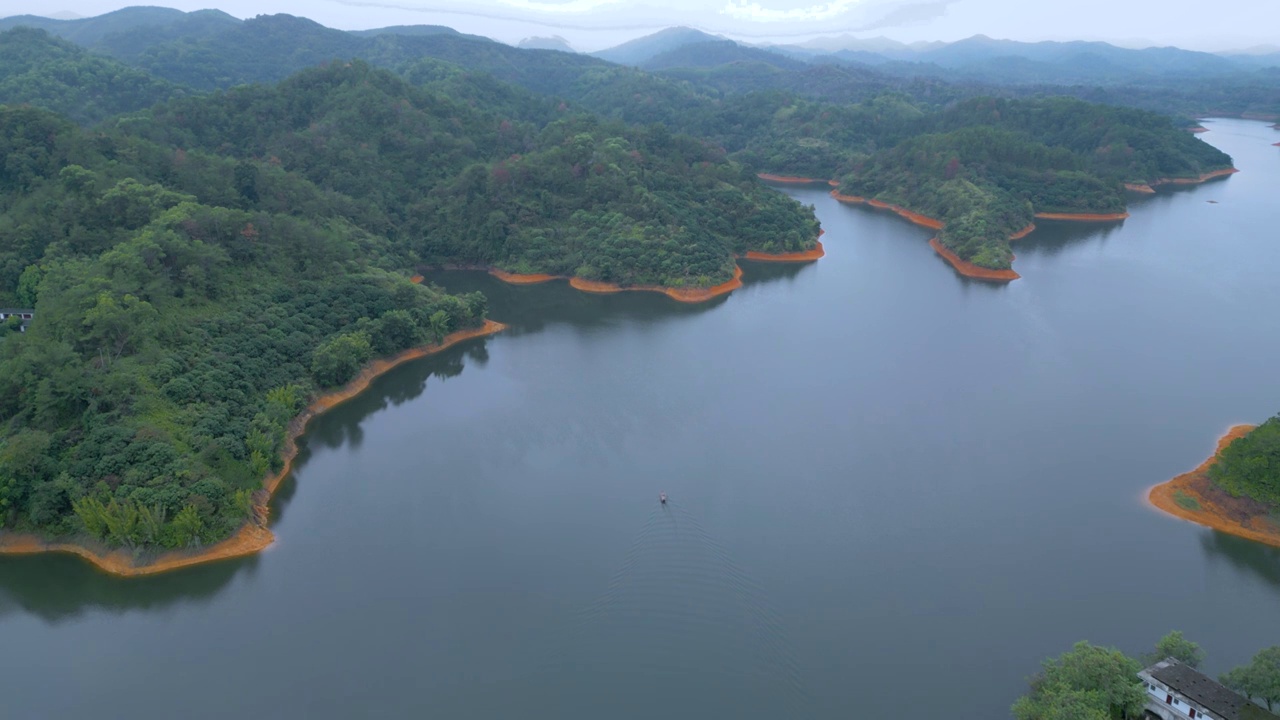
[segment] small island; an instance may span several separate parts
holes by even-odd
[[[1280,465],[1273,450],[1280,439],[1280,417],[1273,417],[1261,426],[1239,425],[1233,427],[1220,439],[1213,455],[1196,468],[1150,489],[1146,496],[1151,505],[1174,516],[1233,535],[1274,546],[1280,546]]]

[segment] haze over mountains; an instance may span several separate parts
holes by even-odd
[[[810,63],[842,63],[875,67],[893,74],[913,74],[996,83],[1075,83],[1108,84],[1148,77],[1206,77],[1231,75],[1262,68],[1280,66],[1280,52],[1262,45],[1250,53],[1218,54],[1165,47],[1138,49],[1123,48],[1103,42],[1024,42],[995,39],[981,35],[954,42],[922,42],[908,44],[882,37],[860,38],[849,35],[816,38],[799,44],[750,46],[688,28],[671,28],[592,55],[611,61],[651,69],[715,65],[738,61],[757,61],[786,68],[786,64],[769,55],[780,55]]]
[[[1280,47],[1261,45],[1240,52],[1215,54],[1169,47],[1129,49],[1102,42],[1020,42],[977,35],[960,41],[904,43],[882,37],[860,38],[849,34],[821,37],[793,44],[752,46],[688,27],[673,27],[590,54],[608,62],[654,70],[719,66],[734,63],[758,63],[788,70],[798,70],[803,63],[861,66],[898,76],[922,76],[997,84],[1032,84],[1039,83],[1109,85],[1152,80],[1238,76],[1280,66]],[[63,19],[23,15],[0,18],[0,30],[21,25],[40,28],[102,54],[129,61],[164,43],[178,43],[184,51],[212,45],[223,45],[235,35],[253,36],[252,29],[288,16],[263,16],[243,21],[219,10],[184,11],[157,7],[130,7],[94,17]],[[296,29],[312,41],[327,36],[315,51],[347,55],[360,49],[351,39],[390,35],[413,37],[461,33],[441,25],[398,26],[350,32],[332,29],[299,17]],[[567,39],[558,36],[529,37],[519,43],[520,48],[575,52]]]
[[[696,95],[771,90],[837,102],[857,102],[884,92],[898,92],[933,103],[977,95],[1030,96],[1040,93],[1068,94],[1091,101],[1125,105],[1175,114],[1264,117],[1280,113],[1280,56],[1270,53],[1222,55],[1171,48],[1128,49],[1097,42],[1019,42],[976,37],[957,42],[904,44],[883,38],[827,37],[793,46],[750,46],[690,28],[670,28],[590,55],[577,53],[560,37],[527,38],[520,48],[439,25],[403,25],[356,31],[335,30],[309,19],[287,15],[261,15],[244,21],[217,9],[188,12],[156,7],[130,7],[95,17],[61,20],[28,15],[0,18],[0,31],[20,26],[39,28],[89,50],[96,57],[115,59],[131,67],[95,73],[100,82],[118,83],[136,69],[179,88],[207,90],[254,82],[276,82],[300,70],[336,59],[360,58],[398,73],[428,58],[487,73],[536,92],[580,100],[598,85],[592,74],[629,65],[650,73],[636,81],[651,85],[660,78],[693,83],[695,88],[662,87],[663,95]],[[128,109],[120,105],[127,94],[108,93],[102,106],[60,110],[81,121]],[[0,81],[12,88],[28,57],[0,69]],[[11,94],[0,85],[0,101],[21,101],[23,93]],[[153,88],[138,95],[137,103],[156,98]],[[600,102],[592,110],[612,115],[619,113]],[[133,78],[139,88],[150,81]]]

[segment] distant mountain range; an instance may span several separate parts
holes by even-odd
[[[362,59],[402,74],[429,59],[487,73],[530,90],[578,100],[590,95],[590,73],[621,71],[620,64],[653,73],[644,80],[657,93],[734,93],[769,90],[837,102],[854,102],[891,91],[937,104],[977,94],[1012,96],[1066,94],[1096,102],[1139,107],[1173,114],[1266,117],[1280,116],[1280,55],[1271,47],[1251,48],[1244,52],[1216,54],[1172,48],[1129,49],[1099,42],[1019,42],[978,36],[955,42],[902,43],[884,38],[824,37],[792,45],[752,46],[687,27],[672,27],[593,54],[577,53],[562,37],[528,37],[516,47],[438,25],[397,26],[352,32],[329,28],[308,19],[279,13],[241,20],[218,10],[188,12],[156,7],[131,7],[89,18],[57,19],[28,15],[0,18],[0,31],[20,26],[35,27],[180,88],[200,91],[248,83],[274,83],[297,71],[334,60]],[[172,90],[102,66],[101,78],[133,82],[141,99]],[[106,113],[110,108],[94,106],[79,114],[64,110],[83,121]],[[693,82],[693,91],[662,85],[662,79]],[[0,68],[0,80],[18,84],[17,70]],[[615,100],[598,97],[595,107],[607,107]]]
[[[675,27],[665,29],[653,34],[632,40],[602,51],[592,53],[593,56],[615,63],[625,65],[640,66],[663,53],[694,44],[727,40],[722,37],[711,35],[695,29],[684,27]]]
[[[1107,85],[1131,83],[1145,79],[1206,78],[1232,75],[1268,67],[1280,67],[1280,52],[1270,47],[1253,48],[1246,52],[1217,54],[1166,47],[1131,49],[1100,42],[1024,42],[995,39],[980,35],[954,42],[926,42],[907,44],[881,37],[860,39],[849,35],[819,38],[796,44],[753,47],[688,28],[671,28],[593,54],[604,59],[655,71],[679,67],[711,67],[736,62],[756,62],[781,67],[791,67],[769,55],[781,56],[808,63],[831,63],[871,66],[893,75],[933,76],[943,79],[1001,84],[1082,84]]]

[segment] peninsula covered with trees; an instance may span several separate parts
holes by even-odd
[[[1280,416],[1274,416],[1258,426],[1241,425],[1232,428],[1219,440],[1216,452],[1197,468],[1152,488],[1148,496],[1150,502],[1165,512],[1224,532],[1280,547],[1280,450]]]
[[[1176,127],[1169,118],[1138,110],[1094,105],[1066,97],[1016,101],[976,97],[916,122],[916,132],[890,148],[853,162],[838,187],[841,194],[877,199],[941,221],[940,242],[963,260],[987,269],[1009,269],[1012,257],[1008,240],[1039,217],[1123,218],[1126,207],[1125,186],[1153,186],[1175,179],[1195,180],[1231,168],[1231,157]]]

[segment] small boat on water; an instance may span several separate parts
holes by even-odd
[[[667,504],[667,496],[664,492],[660,492],[659,498],[660,500],[660,504],[664,505]]]

